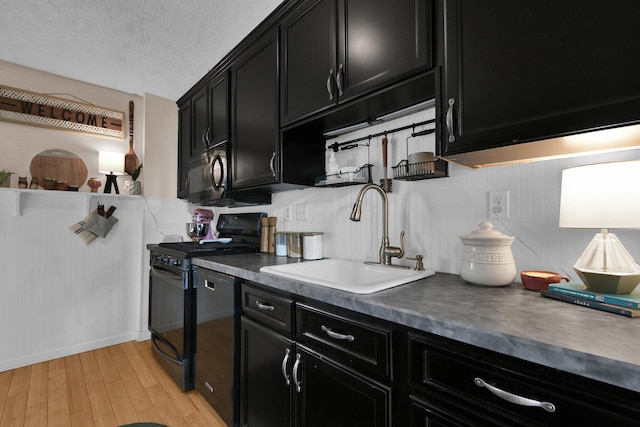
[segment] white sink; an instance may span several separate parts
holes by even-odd
[[[435,271],[427,270],[418,271],[411,269],[407,269],[370,264],[363,263],[365,262],[340,259],[323,259],[321,260],[261,267],[260,271],[291,279],[359,294],[367,294],[387,289],[434,275]]]

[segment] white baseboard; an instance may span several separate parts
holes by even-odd
[[[129,333],[107,338],[99,340],[51,350],[45,352],[4,361],[0,361],[0,372],[18,368],[55,359],[94,350],[101,348],[134,340],[142,341],[145,339],[139,339],[142,334],[134,332]]]

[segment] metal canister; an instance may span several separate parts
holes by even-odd
[[[287,232],[287,256],[293,258],[301,258],[303,253],[303,246],[302,233],[294,232]]]

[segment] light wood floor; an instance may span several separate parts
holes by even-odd
[[[197,391],[183,393],[180,389],[153,359],[149,341],[141,342],[130,341],[126,343],[0,373],[0,427],[43,426],[79,427],[102,426],[111,427],[138,422],[152,422],[164,424],[170,427],[220,427],[227,426]]]

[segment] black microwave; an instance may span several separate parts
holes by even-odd
[[[203,205],[214,205],[227,198],[228,194],[227,181],[228,181],[227,160],[227,140],[210,148],[197,159],[191,162],[188,177],[188,202]]]

